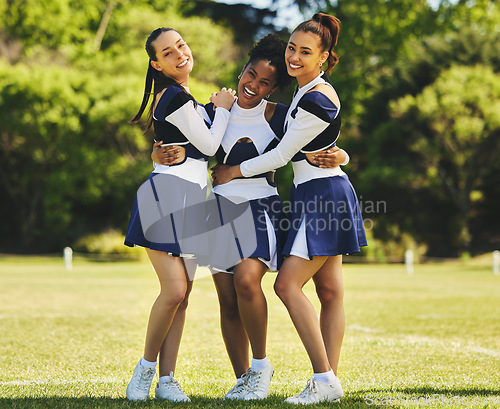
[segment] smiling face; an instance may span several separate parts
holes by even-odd
[[[189,75],[193,68],[193,60],[191,51],[186,43],[177,31],[171,30],[161,34],[152,44],[156,51],[156,61],[151,61],[151,64],[156,70],[161,71],[167,76],[172,78],[181,84],[188,86]]]
[[[321,40],[319,36],[310,32],[296,31],[290,37],[285,54],[285,59],[289,75],[296,78],[300,87],[310,82],[320,74],[321,67],[328,57],[328,51],[323,51],[321,47]]]
[[[277,75],[276,71],[276,67],[272,66],[268,60],[260,60],[253,63],[249,63],[245,66],[238,84],[238,105],[243,108],[249,109],[258,105],[264,97],[270,94],[276,90]]]

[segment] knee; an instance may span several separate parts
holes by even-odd
[[[286,304],[291,297],[291,295],[292,291],[290,283],[286,281],[288,280],[281,279],[279,275],[278,276],[274,284],[274,290],[277,296],[279,297],[282,302]]]
[[[252,277],[248,275],[240,275],[235,277],[234,284],[238,297],[241,297],[242,299],[251,300],[262,291],[260,285],[260,281],[256,280]]]
[[[220,293],[219,296],[220,314],[222,320],[231,321],[236,321],[240,319],[238,305],[236,297],[228,296],[224,296]]]
[[[187,308],[187,301],[188,297],[186,295],[187,290],[186,285],[171,285],[166,289],[162,289],[159,297],[166,306],[171,307],[180,307],[184,300]]]
[[[323,285],[317,287],[316,290],[320,303],[323,304],[343,302],[343,298],[344,294],[343,288],[338,288],[334,286],[327,286]]]
[[[184,297],[180,303],[178,309],[178,311],[184,311],[187,309],[188,305],[189,297],[191,290],[189,289],[184,293]]]

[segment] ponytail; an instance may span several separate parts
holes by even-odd
[[[146,107],[149,100],[151,94],[151,90],[153,82],[153,74],[152,72],[153,68],[149,61],[149,64],[146,76],[144,94],[142,102],[138,112],[134,117],[134,118],[130,120],[131,123],[135,123],[139,121]]]
[[[330,74],[339,61],[338,55],[333,51],[337,43],[340,30],[340,20],[333,16],[322,13],[315,13],[311,19],[300,24],[294,31],[311,32],[319,36],[321,41],[322,51],[328,51],[327,66],[326,72]]]
[[[137,114],[129,121],[132,123],[137,123],[140,119],[145,110],[151,95],[153,95],[153,99],[148,114],[148,119],[144,133],[145,134],[151,128],[153,121],[154,102],[156,95],[164,89],[169,87],[175,85],[184,90],[184,89],[175,79],[165,76],[162,72],[152,68],[151,61],[157,61],[156,50],[152,44],[162,33],[173,30],[173,31],[177,31],[172,28],[161,27],[155,30],[148,36],[145,47],[147,53],[149,57],[148,67],[146,76],[143,100]]]
[[[153,100],[150,106],[147,119],[146,127],[144,131],[144,135],[151,128],[153,121],[154,102],[157,95],[159,93],[164,89],[169,87],[175,85],[184,90],[184,88],[176,81],[172,78],[166,76],[160,71],[153,68],[150,59],[146,77],[144,93],[142,102],[138,112],[133,119],[130,120],[131,123],[138,123],[145,110],[151,95],[153,95]]]

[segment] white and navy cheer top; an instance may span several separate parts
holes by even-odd
[[[243,176],[248,177],[270,170],[282,167],[292,160],[294,172],[294,186],[311,179],[342,175],[346,174],[339,167],[331,168],[321,168],[307,160],[305,153],[319,152],[334,146],[340,132],[340,106],[336,106],[329,98],[322,93],[317,91],[307,92],[319,84],[330,84],[322,73],[309,83],[297,89],[285,119],[285,133],[280,143],[272,150],[256,158],[244,162],[239,166]]]
[[[244,161],[257,157],[275,147],[283,136],[283,125],[286,112],[288,107],[282,104],[277,104],[273,115],[269,123],[265,117],[267,101],[263,99],[256,107],[248,109],[241,108],[236,101],[233,105],[228,125],[220,147],[216,155],[217,163],[231,166],[238,165]],[[222,196],[236,198],[246,201],[270,196],[279,195],[275,185],[269,183],[266,177],[268,172],[253,175],[249,178],[236,178],[225,184],[215,186],[213,192]],[[248,138],[251,142],[237,142],[243,138]]]
[[[153,112],[155,141],[163,141],[164,145],[176,145],[183,146],[186,151],[186,159],[182,163],[169,166],[154,163],[155,168],[154,173],[168,173],[198,184],[202,187],[206,187],[207,182],[206,178],[207,158],[215,154],[220,144],[230,117],[229,111],[221,107],[217,108],[212,121],[203,106],[199,105],[187,91],[176,86],[170,86],[161,97]]]
[[[140,246],[168,253],[175,256],[202,258],[208,256],[208,239],[206,229],[206,214],[205,205],[207,181],[207,157],[214,155],[224,134],[230,115],[229,111],[223,108],[217,108],[210,128],[210,119],[203,107],[197,104],[191,95],[178,86],[171,86],[164,91],[153,111],[155,139],[169,145],[182,145],[186,150],[186,157],[183,162],[169,166],[154,164],[155,168],[146,181],[139,187],[132,209],[125,241],[128,246]]]
[[[275,184],[267,181],[267,173],[261,173],[249,178],[236,178],[225,184],[215,186],[208,201],[210,211],[207,223],[212,233],[210,241],[211,268],[215,271],[232,272],[235,266],[244,258],[257,258],[272,271],[277,271],[282,261],[282,249],[285,238],[279,222],[285,217]],[[263,99],[257,106],[247,109],[241,108],[236,101],[233,105],[229,122],[216,157],[219,164],[225,164],[231,166],[238,165],[242,162],[260,155],[276,146],[283,135],[283,125],[288,106],[277,103],[269,123],[266,118],[266,108],[270,105]],[[220,228],[212,229],[213,225]]]

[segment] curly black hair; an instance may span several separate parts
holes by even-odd
[[[269,61],[270,64],[276,68],[277,78],[277,85],[280,90],[287,88],[290,84],[293,78],[288,74],[285,61],[285,52],[287,43],[279,38],[276,34],[268,34],[259,41],[255,45],[249,53],[249,60],[246,65],[255,63],[261,60]]]

